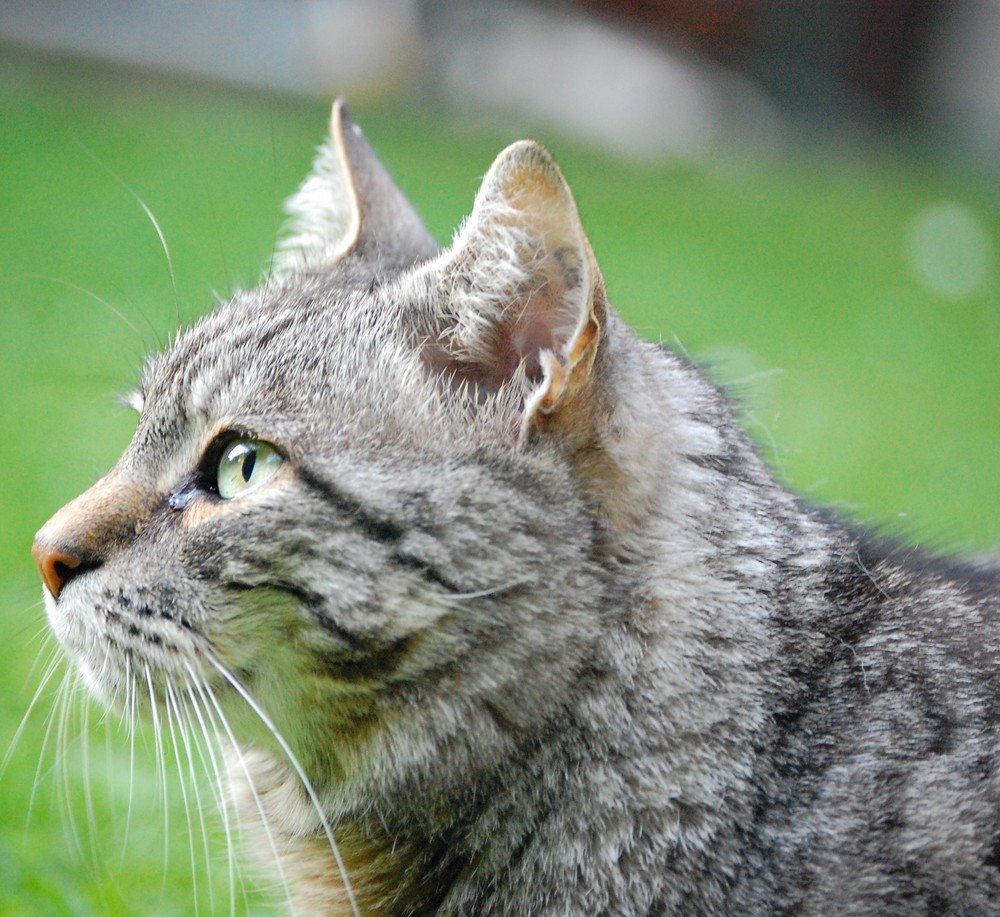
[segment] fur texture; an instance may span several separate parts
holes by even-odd
[[[285,880],[295,913],[314,915],[967,915],[1000,913],[1000,638],[996,574],[930,560],[865,538],[801,503],[773,480],[718,390],[687,360],[635,337],[613,312],[567,186],[548,154],[534,143],[516,144],[498,157],[452,247],[440,252],[339,105],[329,141],[292,206],[296,219],[270,285],[237,296],[188,330],[144,372],[137,435],[114,470],[45,525],[36,544],[52,626],[92,689],[112,706],[176,706],[179,721],[217,730],[228,757],[231,804]],[[227,499],[216,473],[234,441],[270,443],[285,460],[269,480]]]

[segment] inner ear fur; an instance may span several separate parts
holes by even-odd
[[[605,314],[603,283],[568,186],[546,149],[531,141],[518,142],[501,153],[484,179],[470,217],[458,232],[442,273],[444,328],[427,351],[432,366],[456,384],[469,386],[480,401],[510,385],[522,386],[521,436],[546,425],[588,390]]]

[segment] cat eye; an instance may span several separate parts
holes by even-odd
[[[216,490],[221,498],[228,499],[239,497],[269,481],[277,473],[285,458],[270,444],[256,439],[242,438],[231,441],[222,449],[216,472]]]

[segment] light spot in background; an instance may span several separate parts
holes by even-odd
[[[920,282],[936,295],[949,300],[963,300],[980,295],[986,291],[994,273],[995,250],[989,232],[980,219],[967,207],[952,201],[941,201],[928,207],[918,214],[910,225],[907,242],[907,255],[911,269]]]

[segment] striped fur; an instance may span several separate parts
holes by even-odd
[[[522,142],[499,156],[453,246],[440,252],[339,106],[329,143],[292,207],[297,217],[272,283],[237,296],[188,330],[144,372],[138,432],[118,466],[40,531],[38,541],[82,560],[47,604],[53,627],[87,682],[107,704],[154,715],[166,709],[202,743],[214,732],[226,750],[229,805],[285,885],[291,910],[310,915],[964,915],[1000,913],[1000,635],[996,576],[875,542],[802,503],[774,480],[719,392],[688,360],[634,337],[612,309],[566,184],[544,149]],[[235,434],[270,442],[286,459],[271,481],[237,499],[221,499],[210,483],[220,444]]]

